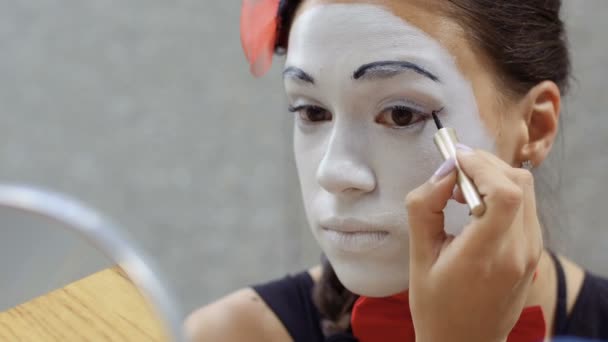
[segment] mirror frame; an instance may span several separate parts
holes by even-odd
[[[0,184],[0,207],[13,209],[50,219],[70,231],[82,237],[99,251],[122,268],[153,308],[158,317],[163,321],[165,330],[174,341],[187,341],[183,328],[183,318],[173,291],[162,281],[157,267],[153,265],[148,257],[125,235],[126,231],[83,203],[64,194],[23,185],[8,185]]]

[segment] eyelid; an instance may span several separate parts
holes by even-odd
[[[400,99],[402,100],[388,102],[390,104],[382,105],[381,112],[391,109],[405,107],[414,111],[420,114],[423,114],[428,116],[432,116],[432,110],[429,110],[427,107],[416,102],[408,99]]]
[[[426,109],[414,102],[406,100],[402,100],[401,103],[397,103],[382,107],[385,109],[382,109],[376,118],[375,121],[388,127],[395,130],[412,130],[417,128],[421,122],[425,122],[431,119],[433,112],[439,112],[443,111],[443,107],[437,111],[438,110],[430,110]],[[385,114],[389,114],[396,109],[406,109],[412,111],[416,118],[414,122],[408,125],[404,126],[396,126],[381,122],[379,119],[383,119]]]
[[[413,111],[415,116],[416,116],[416,120],[412,123],[405,126],[400,126],[388,125],[389,128],[397,130],[404,130],[411,129],[419,124],[420,122],[429,120],[431,118],[431,114],[428,115],[422,112],[419,112],[414,109]],[[383,119],[383,114],[388,113],[389,115],[391,111],[396,109],[405,108],[412,110],[410,107],[400,106],[396,105],[398,106],[389,107],[384,110],[380,113],[378,117]],[[379,124],[386,125],[388,123],[382,122],[378,119],[374,120]]]
[[[295,113],[303,109],[312,108],[317,108],[325,110],[323,107],[315,105],[305,104],[303,105],[294,106],[290,105],[288,107],[288,111],[292,113]]]
[[[295,95],[289,95],[287,103],[289,108],[297,108],[316,107],[325,109],[328,108],[320,101],[313,97],[300,94]]]

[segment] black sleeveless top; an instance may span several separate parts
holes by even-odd
[[[281,321],[295,342],[358,341],[349,333],[324,338],[321,328],[321,316],[312,300],[312,291],[314,283],[308,272],[302,272],[295,275],[288,275],[284,278],[252,287],[255,290]],[[585,277],[578,297],[570,315],[567,315],[567,291],[564,271],[558,259],[552,254],[557,272],[557,299],[554,325],[554,336],[563,336],[588,338],[597,341],[608,340],[608,280],[599,277],[589,272],[585,272]]]

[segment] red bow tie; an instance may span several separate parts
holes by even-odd
[[[355,303],[352,311],[351,322],[353,333],[359,342],[396,341],[415,342],[415,335],[413,323],[409,307],[408,292],[390,297],[379,298],[360,297]],[[540,305],[524,309],[518,321],[508,337],[507,342],[536,342],[543,341],[546,331],[546,325]]]

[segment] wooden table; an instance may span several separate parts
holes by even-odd
[[[0,341],[167,341],[161,325],[146,302],[119,266],[99,272],[67,286],[0,313]]]

